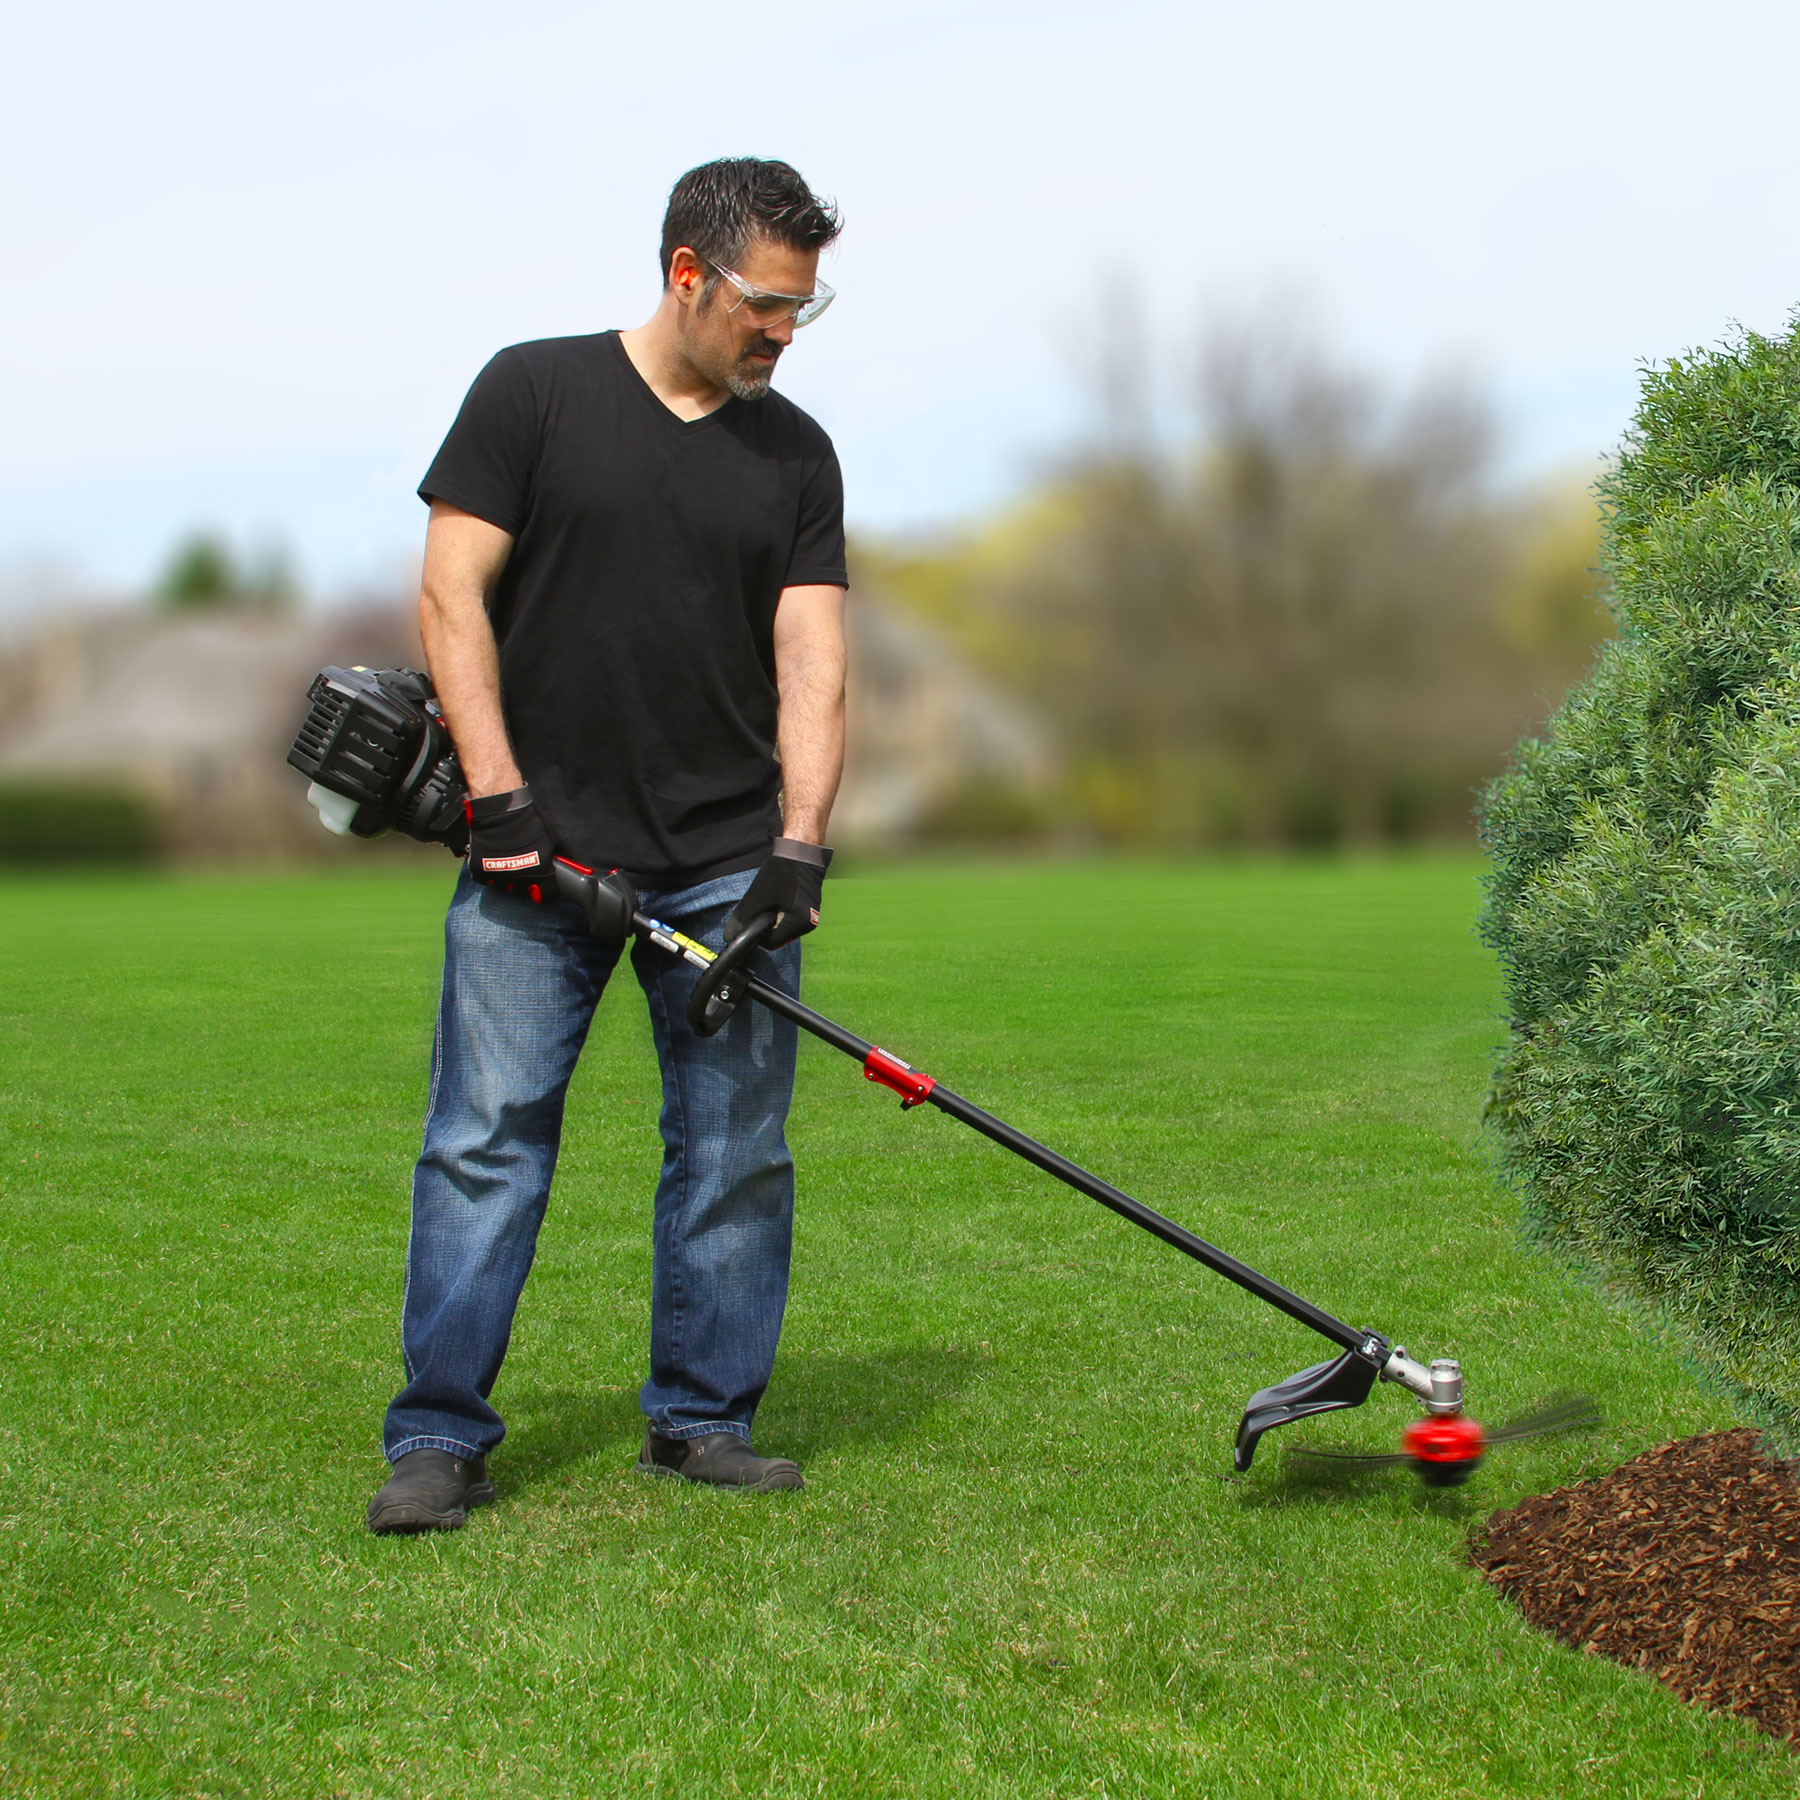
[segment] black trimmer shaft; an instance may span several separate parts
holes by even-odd
[[[1352,1327],[936,1081],[755,976],[744,981],[745,995],[863,1064],[865,1076],[899,1093],[905,1108],[929,1103],[1101,1204],[1344,1349],[1361,1350],[1371,1334]]]

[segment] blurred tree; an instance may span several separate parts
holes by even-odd
[[[230,603],[239,589],[238,573],[229,547],[217,538],[197,533],[177,547],[155,590],[158,601],[172,610],[206,609]]]
[[[859,547],[859,570],[954,637],[970,658],[1038,703],[1060,733],[1067,769],[1067,808],[1103,837],[1174,845],[1237,840],[1303,844],[1469,830],[1474,789],[1499,767],[1522,724],[1545,715],[1609,627],[1594,599],[1595,507],[1560,495],[1508,503],[1493,488],[1487,412],[1471,394],[1441,381],[1395,399],[1339,368],[1293,333],[1267,327],[1217,333],[1206,346],[1194,397],[1195,453],[1165,448],[1144,423],[1154,411],[1115,369],[1108,373],[1109,415],[1096,447],[1000,521],[962,543],[897,555]]]
[[[178,545],[153,592],[158,603],[169,610],[185,611],[234,608],[283,610],[294,601],[295,586],[288,560],[279,549],[270,549],[251,566],[240,565],[228,544],[213,534],[195,533]]]
[[[1504,641],[1529,663],[1560,676],[1559,688],[1566,685],[1588,667],[1599,644],[1613,633],[1613,622],[1605,600],[1607,580],[1600,564],[1599,509],[1592,486],[1569,478],[1528,495],[1506,521],[1511,554],[1498,623]],[[1552,708],[1554,701],[1539,714],[1540,723]]]

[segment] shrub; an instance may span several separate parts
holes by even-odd
[[[1646,374],[1640,407],[1616,470],[1601,486],[1608,527],[1604,557],[1620,631],[1539,737],[1525,741],[1483,799],[1482,831],[1491,854],[1482,936],[1500,955],[1512,1024],[1489,1106],[1503,1165],[1523,1196],[1526,1232],[1674,1343],[1789,1453],[1800,1452],[1800,315],[1784,337],[1752,334]]]
[[[15,780],[0,783],[0,864],[23,868],[81,860],[143,861],[156,853],[158,835],[156,814],[150,801],[137,791],[110,783]]]

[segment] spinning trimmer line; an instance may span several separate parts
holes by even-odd
[[[774,915],[756,916],[719,953],[641,910],[631,882],[619,871],[600,872],[559,856],[555,865],[558,896],[578,906],[592,934],[620,941],[637,935],[701,971],[688,1007],[688,1024],[702,1036],[716,1034],[746,999],[762,1006],[861,1064],[865,1078],[897,1093],[904,1110],[930,1104],[1302,1324],[1338,1349],[1338,1354],[1250,1396],[1238,1426],[1233,1457],[1239,1472],[1248,1470],[1266,1432],[1306,1417],[1362,1405],[1379,1380],[1402,1386],[1423,1404],[1426,1416],[1409,1425],[1398,1454],[1337,1459],[1364,1464],[1409,1463],[1431,1486],[1458,1486],[1472,1474],[1490,1444],[1591,1423],[1596,1416],[1587,1401],[1567,1403],[1488,1432],[1464,1412],[1461,1364],[1447,1357],[1422,1364],[1380,1332],[1350,1325],[961,1096],[929,1074],[834,1022],[751,972],[749,965]],[[412,672],[330,669],[318,677],[308,698],[314,703],[288,760],[313,779],[309,794],[330,829],[371,836],[394,825],[428,841],[456,843],[462,781],[427,679]]]

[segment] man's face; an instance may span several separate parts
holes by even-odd
[[[764,328],[750,319],[738,288],[705,264],[699,264],[681,317],[683,354],[697,373],[743,400],[759,400],[767,394],[778,357],[792,340],[794,327],[791,317]],[[803,296],[814,291],[819,253],[754,239],[733,270],[755,291]],[[705,277],[712,277],[717,285],[703,302],[698,297]],[[685,269],[678,259],[674,275],[679,287]]]

